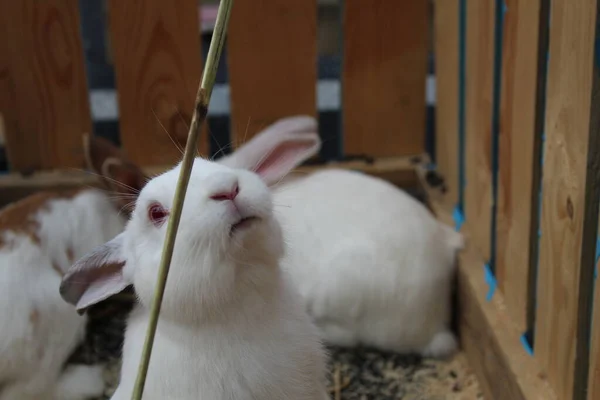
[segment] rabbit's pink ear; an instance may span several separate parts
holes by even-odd
[[[124,276],[123,269],[126,263],[122,250],[124,233],[121,233],[108,242],[100,246],[76,262],[63,277],[60,287],[60,294],[65,301],[76,306],[78,312],[83,313],[85,309],[120,292],[130,285],[131,281]]]
[[[269,185],[277,183],[293,169],[311,157],[318,153],[321,147],[321,142],[318,132],[317,122],[314,118],[307,116],[295,116],[279,120],[262,131],[249,141],[241,146],[233,153],[220,159],[220,163],[236,168],[242,168],[254,171]]]

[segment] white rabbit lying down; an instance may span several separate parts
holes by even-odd
[[[328,398],[325,385],[325,356],[317,331],[303,307],[300,296],[278,265],[284,251],[284,234],[273,214],[273,204],[267,184],[274,184],[294,166],[312,152],[315,142],[311,135],[296,134],[295,139],[271,143],[259,157],[262,161],[253,172],[228,167],[202,159],[195,160],[188,187],[158,324],[144,392],[144,399],[203,399],[324,400]],[[180,170],[178,166],[150,180],[140,193],[130,220],[122,233],[77,261],[62,280],[61,291],[64,299],[82,310],[132,284],[140,300],[128,318],[120,382],[112,400],[130,399],[136,378],[149,319],[149,311],[154,292],[169,215]]]
[[[65,361],[84,337],[87,318],[80,315],[62,299],[58,291],[63,273],[74,261],[121,231],[126,219],[117,212],[127,201],[123,198],[112,201],[104,192],[94,189],[79,189],[55,193],[47,192],[37,193],[2,209],[0,213],[0,338],[0,400],[81,400],[101,395],[104,389],[103,366],[69,365],[64,368]],[[114,146],[94,138],[87,148],[88,162],[99,171],[105,170],[107,181],[113,179],[124,182],[133,188],[126,189],[111,182],[113,193],[134,195],[135,187],[144,182],[137,168],[126,161]]]
[[[347,170],[331,169],[289,179],[275,188],[273,195],[277,216],[284,230],[288,247],[283,262],[304,299],[306,308],[329,343],[344,346],[363,344],[399,352],[417,352],[427,356],[442,357],[452,354],[457,346],[455,337],[450,331],[450,294],[456,252],[463,247],[463,236],[436,220],[422,203],[384,180]],[[270,143],[293,140],[294,133],[305,135],[311,131],[315,140],[319,140],[316,121],[308,117],[293,117],[278,121],[231,154],[219,160],[226,165],[249,168],[261,162],[260,155]],[[318,153],[321,141],[311,155]]]

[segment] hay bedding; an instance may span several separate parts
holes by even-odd
[[[440,361],[421,358],[417,356],[385,353],[369,349],[345,349],[330,347],[330,392],[332,400],[390,400],[394,399],[417,400],[468,400],[483,399],[477,383],[464,358],[460,353],[450,361]],[[122,343],[126,317],[130,307],[113,303],[91,311],[86,340],[72,356],[70,362],[90,364],[97,363],[107,363],[105,377],[108,387],[104,397],[96,400],[109,400],[118,382],[120,366],[120,350]]]

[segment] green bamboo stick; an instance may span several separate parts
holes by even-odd
[[[160,264],[157,285],[151,307],[149,323],[141,359],[133,393],[132,400],[141,400],[146,379],[157,324],[173,252],[176,235],[181,216],[182,209],[193,163],[195,157],[200,129],[205,120],[216,76],[219,61],[225,39],[227,27],[232,8],[233,0],[221,0],[219,5],[216,22],[201,83],[196,95],[195,106],[182,163],[174,198],[173,205],[167,227],[167,231]]]

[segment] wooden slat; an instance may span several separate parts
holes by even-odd
[[[594,284],[593,316],[591,329],[591,349],[589,359],[589,363],[588,400],[592,400],[600,398],[600,279],[596,278]],[[600,238],[600,223],[598,223],[597,237]],[[600,269],[600,262],[595,265],[596,269]]]
[[[520,331],[512,321],[512,317],[507,313],[505,299],[501,292],[497,292],[490,302],[486,300],[489,289],[481,266],[484,261],[479,252],[473,245],[472,226],[467,222],[461,231],[465,235],[467,246],[458,256],[458,269],[459,327],[462,348],[466,354],[470,365],[473,369],[483,390],[485,399],[496,400],[553,400],[557,398],[542,372],[537,360],[526,353],[519,342]],[[449,225],[453,224],[452,210],[444,194],[437,188],[432,187],[425,179],[426,174],[424,168],[417,168],[417,175],[426,195],[426,201],[438,219]]]
[[[555,389],[560,399],[585,399],[586,377],[587,365],[588,327],[583,326],[589,318],[587,301],[592,289],[591,267],[593,263],[598,205],[597,193],[591,197],[593,185],[598,185],[597,178],[592,182],[589,178],[598,174],[597,131],[597,113],[590,111],[598,106],[597,95],[592,96],[594,44],[597,0],[552,0],[549,50],[550,54],[547,81],[547,101],[546,105],[541,230],[535,338],[535,355],[545,369],[550,383]]]
[[[298,114],[316,115],[317,50],[316,33],[317,3],[313,1],[297,0],[236,0],[233,8],[228,32],[227,53],[229,65],[229,78],[231,87],[232,141],[236,146],[248,140],[262,129],[281,118]]]
[[[82,135],[92,130],[84,60],[81,40],[78,4],[77,0],[44,0],[0,1],[0,53],[0,109],[6,125],[6,139],[8,158],[12,168],[20,172],[61,167],[81,168],[83,164]]]
[[[492,196],[491,150],[491,141],[493,64],[495,13],[495,1],[467,0],[467,23],[466,34],[467,38],[466,81],[466,129],[465,136],[466,160],[465,215],[466,221],[472,222],[474,245],[481,253],[485,261],[490,259]]]
[[[36,192],[43,190],[55,190],[70,189],[85,186],[101,186],[102,184],[96,176],[83,171],[66,171],[56,171],[35,173],[26,177],[15,174],[0,175],[0,207]],[[356,161],[334,162],[323,165],[300,166],[290,173],[290,178],[307,175],[318,170],[333,168],[338,168],[356,170],[388,181],[400,187],[411,190],[417,186],[417,180],[414,164],[411,157],[395,157],[397,158],[376,159],[371,163]],[[147,176],[154,176],[164,172],[173,166],[157,166],[142,168]]]
[[[537,229],[535,229],[535,236],[531,237],[532,215],[537,212],[539,184],[533,178],[540,175],[533,170],[539,170],[539,148],[541,144],[541,131],[536,131],[536,119],[542,111],[536,101],[537,85],[539,20],[541,0],[506,0],[507,10],[505,14],[504,27],[501,102],[501,131],[499,143],[499,177],[497,205],[496,268],[495,272],[499,287],[504,294],[508,310],[519,329],[523,332],[527,329],[527,305],[529,294],[530,247],[533,239],[537,244]]]
[[[342,78],[343,130],[344,153],[349,154],[368,154],[374,156],[386,156],[416,154],[424,152],[425,138],[425,87],[427,68],[428,1],[420,0],[373,1],[368,3],[358,0],[349,0],[344,3],[344,41]]]
[[[446,199],[454,205],[458,200],[458,145],[459,141],[458,134],[458,98],[459,84],[458,79],[459,57],[459,0],[436,0],[434,8],[434,21],[436,76],[436,131],[435,135],[436,145],[436,162],[437,168],[444,178],[447,190]]]
[[[121,142],[132,162],[144,166],[173,164],[182,158],[177,146],[184,147],[187,139],[188,126],[192,116],[195,97],[202,71],[197,0],[180,0],[172,2],[157,0],[109,0],[108,11],[119,104],[121,137]],[[199,145],[199,153],[206,155],[208,143],[204,126]]]

